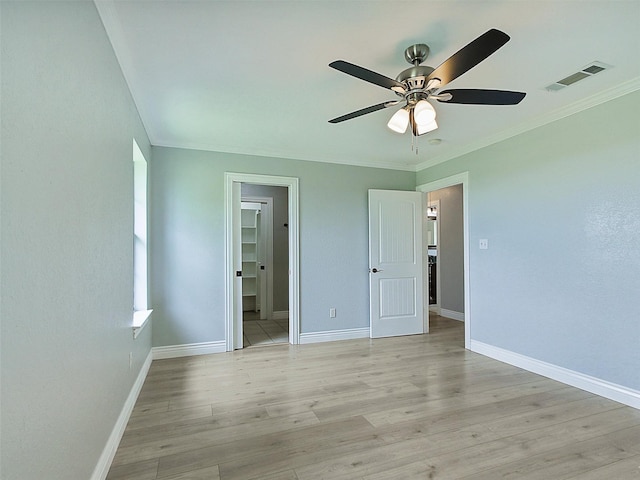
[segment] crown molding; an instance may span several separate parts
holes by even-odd
[[[155,146],[254,156],[355,166],[417,172],[520,134],[622,96],[640,89],[640,76],[589,97],[534,118],[493,135],[456,147],[451,147],[447,152],[419,163],[389,160],[377,161],[364,161],[342,158],[309,157],[308,152],[296,152],[292,154],[258,149],[248,150],[243,146],[170,143],[162,140],[149,121],[145,121],[148,116],[133,87],[136,71],[118,16],[116,0],[93,0],[119,64],[125,81],[151,145]]]
[[[280,152],[251,149],[228,146],[191,143],[175,143],[154,139],[149,135],[152,146],[167,148],[174,148],[238,155],[299,161],[334,164],[346,166],[353,166],[396,170],[413,172],[417,171],[415,164],[404,163],[397,161],[387,161],[383,162],[367,161],[350,161],[339,158],[305,158],[300,154],[295,153],[291,154],[284,154]]]
[[[417,165],[416,172],[432,167],[463,155],[499,142],[580,112],[630,93],[640,90],[640,76],[621,84],[547,113],[485,138],[450,150],[447,154],[437,156]]]
[[[362,162],[333,158],[303,158],[303,155],[289,155],[283,156],[282,152],[252,151],[228,146],[197,144],[179,144],[150,140],[154,146],[177,148],[243,155],[324,163],[417,172],[491,145],[596,106],[640,89],[640,76],[616,86],[534,118],[498,133],[464,145],[450,149],[446,154],[434,157],[418,164],[400,163],[396,161],[380,162],[374,162],[368,161]]]

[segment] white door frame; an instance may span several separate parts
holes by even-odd
[[[239,210],[239,204],[234,206],[234,191],[239,192],[240,184],[244,183],[288,187],[288,218],[289,254],[289,344],[299,344],[299,287],[300,283],[299,274],[299,178],[225,172],[225,329],[226,351],[232,351],[237,348],[242,348],[242,337],[233,336],[242,317],[238,312],[237,289],[241,288],[236,280],[236,271],[242,269],[237,266],[239,240],[234,233],[234,226],[240,220],[234,218]]]
[[[472,319],[470,303],[470,280],[469,257],[469,210],[468,206],[469,190],[469,173],[468,171],[417,186],[416,190],[426,193],[452,186],[462,184],[463,188],[463,225],[464,247],[464,301],[465,315],[464,319],[465,335],[465,348],[470,349],[470,339],[471,323]]]

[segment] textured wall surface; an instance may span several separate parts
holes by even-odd
[[[93,2],[1,2],[2,53],[1,278],[2,323],[1,328],[1,479],[6,480],[65,480],[90,478],[152,343],[149,327],[134,341],[131,328],[133,301],[133,184],[132,139],[136,139],[148,159],[150,152],[149,143]],[[130,352],[134,355],[132,369],[128,368]]]
[[[224,172],[250,173],[296,177],[300,178],[300,257],[301,333],[369,327],[367,192],[369,188],[411,190],[415,189],[415,173],[389,170],[169,148],[153,147],[150,172],[152,298],[154,309],[153,346],[173,345],[224,340],[225,331],[224,310]],[[336,318],[329,318],[329,310],[336,307]]]
[[[640,289],[640,111],[640,92],[635,92],[418,173],[418,185],[466,171],[469,172],[470,279],[471,285],[471,335],[472,339],[634,389],[640,389],[640,332],[638,297]],[[489,250],[478,250],[479,238],[489,239]]]

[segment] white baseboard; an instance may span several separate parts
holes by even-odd
[[[105,446],[91,477],[91,480],[102,480],[106,479],[107,475],[132,411],[143,385],[152,362],[152,352],[150,351],[144,362],[127,398],[124,405]]]
[[[436,305],[430,305],[429,308],[429,312],[435,313],[436,315],[440,315],[441,311],[440,306]]]
[[[287,311],[276,311],[272,312],[272,318],[273,320],[288,319],[289,315],[289,312]]]
[[[455,320],[464,322],[465,318],[465,314],[464,313],[441,308],[440,311],[439,315],[447,318]]]
[[[332,341],[340,340],[364,338],[368,338],[370,331],[369,327],[361,328],[339,330],[303,333],[300,334],[300,344],[307,344]]]
[[[222,341],[187,344],[156,347],[152,347],[153,360],[161,359],[175,358],[189,356],[201,355],[226,352],[226,343],[223,339]]]
[[[532,358],[477,341],[471,340],[468,348],[472,351],[521,368],[575,387],[601,396],[635,408],[640,410],[640,391],[616,384]]]

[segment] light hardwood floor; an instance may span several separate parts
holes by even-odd
[[[470,352],[463,349],[463,323],[432,316],[430,335],[369,340],[364,339],[295,346],[285,344],[221,354],[154,361],[114,460],[107,479],[152,480],[257,479],[264,480],[493,479],[563,479],[598,480],[640,479],[640,411]]]

